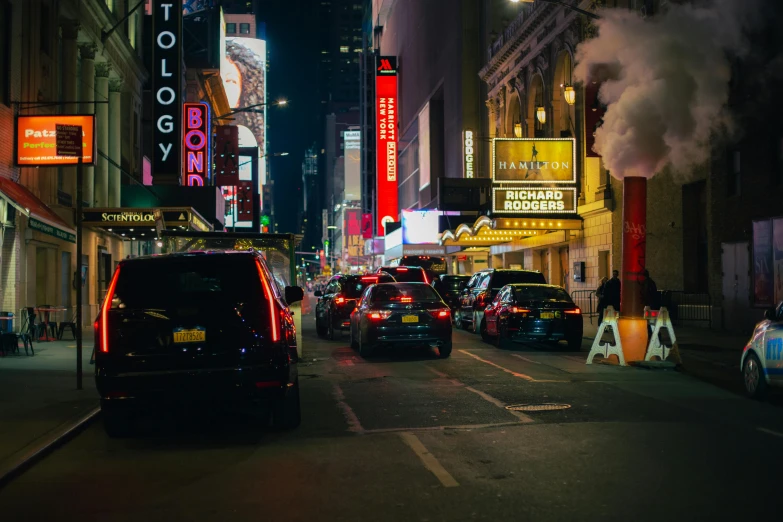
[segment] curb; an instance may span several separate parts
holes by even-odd
[[[100,407],[96,407],[84,416],[73,422],[62,424],[52,432],[32,442],[22,450],[22,455],[13,462],[0,468],[0,491],[13,480],[21,475],[36,463],[50,454],[59,447],[74,437],[100,414]]]

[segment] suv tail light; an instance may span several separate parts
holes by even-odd
[[[521,314],[525,316],[532,311],[530,309],[514,306],[509,308],[509,312],[513,314]]]
[[[450,309],[447,308],[443,309],[430,310],[430,314],[434,317],[436,318],[443,319],[448,318],[451,314],[451,313]]]
[[[275,298],[260,262],[256,261],[258,271],[262,284],[264,290],[264,294],[269,306],[269,316],[272,341],[276,342],[280,340],[280,329],[279,320],[276,311]]]
[[[99,351],[105,353],[109,353],[108,328],[108,312],[111,306],[120,272],[120,266],[115,271],[111,281],[101,309],[99,319],[94,326],[95,327],[96,339],[99,344]]]
[[[582,314],[580,308],[576,308],[574,309],[564,310],[565,314],[574,315]]]
[[[339,296],[335,298],[335,303],[339,305],[344,304],[346,300],[344,297],[340,296]]]
[[[368,317],[372,320],[383,320],[388,319],[391,315],[393,311],[387,310],[369,310],[368,313]]]

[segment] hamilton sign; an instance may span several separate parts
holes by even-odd
[[[519,138],[497,138],[492,140],[492,174],[494,182],[526,184],[549,184],[576,183],[575,140],[571,138],[539,138],[535,139]]]

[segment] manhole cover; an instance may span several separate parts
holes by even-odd
[[[512,405],[506,406],[506,410],[517,411],[529,412],[546,411],[552,411],[568,409],[572,406],[568,404],[546,403],[541,404],[528,404]]]

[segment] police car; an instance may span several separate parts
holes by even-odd
[[[783,301],[775,307],[765,311],[765,319],[756,325],[753,335],[743,350],[741,365],[744,383],[748,395],[755,398],[762,398],[767,391],[769,386],[783,386]]]

